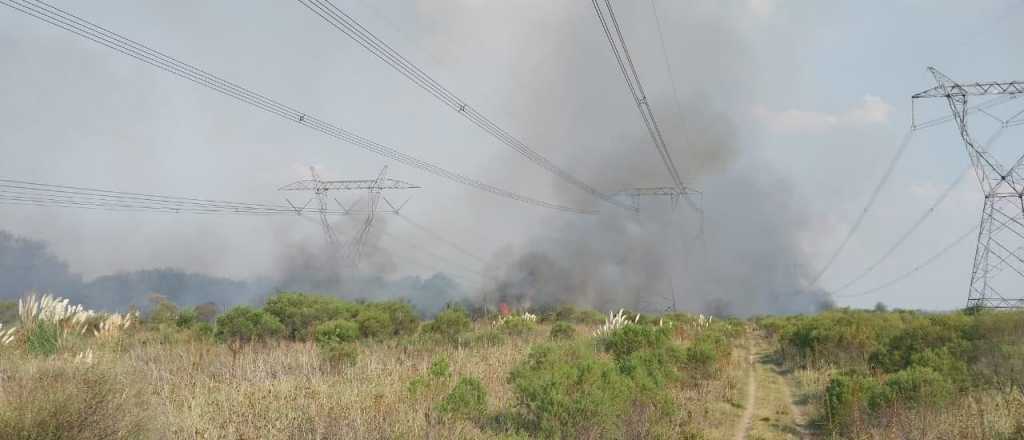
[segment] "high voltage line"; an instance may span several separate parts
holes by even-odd
[[[10,179],[0,179],[0,204],[27,205],[49,207],[100,209],[119,211],[208,214],[269,215],[299,215],[291,206],[260,203],[215,200],[142,193],[107,190],[75,186],[50,184]],[[327,214],[336,215],[360,214],[359,211],[328,210]]]
[[[0,0],[1,3],[13,9],[88,39],[158,68],[263,110],[400,163],[425,171],[434,175],[502,197],[535,206],[573,213],[592,214],[596,211],[547,202],[487,184],[478,180],[409,155],[351,132],[236,84],[223,79],[143,45],[39,0]]]
[[[844,250],[860,227],[867,214],[873,206],[884,187],[893,173],[895,166],[909,145],[915,130],[912,129],[907,131],[903,139],[897,148],[896,152],[890,160],[881,178],[870,195],[864,207],[859,214],[838,247],[834,251],[825,264],[812,279],[809,284],[812,287],[816,286],[821,277],[830,269],[840,255]]]
[[[0,178],[0,205],[11,205],[98,210],[121,212],[139,212],[173,214],[238,215],[268,216],[279,215],[302,215],[290,206],[261,203],[230,201],[98,189],[77,186],[50,184],[20,180]],[[452,261],[406,240],[403,244],[427,254],[435,261],[445,262],[484,280],[493,279],[472,267]],[[365,213],[361,211],[349,210],[345,211],[327,210],[328,215],[352,215]],[[438,271],[444,271],[435,266],[416,261],[416,265]],[[438,235],[438,239],[451,243]],[[479,288],[474,282],[470,287]],[[405,218],[411,225],[413,220]]]
[[[907,279],[922,269],[930,265],[954,248],[954,247],[965,239],[975,234],[979,227],[974,225],[971,229],[960,235],[954,240],[946,245],[942,249],[908,271],[881,284],[869,289],[854,294],[842,295],[834,295],[838,298],[849,298],[865,296],[872,294],[892,286]]]
[[[944,116],[919,123],[915,120],[887,167],[885,172],[841,244],[834,252],[827,263],[817,275],[811,285],[815,286],[822,276],[834,263],[859,228],[868,212],[873,206],[882,189],[892,174],[896,164],[909,144],[910,138],[914,132],[948,123],[953,120],[953,116]],[[838,293],[846,290],[869,275],[896,252],[923,224],[934,212],[938,205],[944,202],[956,186],[966,175],[967,169],[959,177],[944,190],[937,198],[886,251],[853,278],[832,292]],[[1024,114],[1023,110],[1006,119],[1000,119],[987,111],[992,108],[1016,99],[1016,95],[1004,95],[987,101],[967,109],[968,113],[982,113],[1000,122],[1000,127],[983,145],[992,146],[1004,133],[1005,129],[1017,125],[1017,118]],[[879,288],[885,288],[910,276],[910,272],[903,277]],[[915,272],[922,267],[917,267],[911,272]],[[838,294],[837,297],[847,297]]]
[[[396,213],[396,216],[409,224],[431,236],[436,240],[441,242],[461,253],[477,261],[482,264],[486,264],[486,260],[467,250],[436,232],[414,221],[407,216],[400,213]]]
[[[608,13],[607,18],[598,0],[592,0],[593,6],[608,42],[629,90],[640,113],[646,128],[675,186],[680,189],[687,188],[678,172],[654,115],[634,64],[627,45],[611,4],[610,0],[604,0]],[[686,203],[690,203],[688,198]]]
[[[303,5],[329,24],[343,33],[418,86],[492,136],[540,167],[592,196],[623,209],[632,209],[583,181],[553,163],[548,159],[499,126],[422,70],[335,5],[329,0],[297,0]]]
[[[968,165],[952,183],[948,185],[940,195],[936,199],[900,237],[896,242],[892,245],[875,261],[866,267],[863,271],[846,283],[834,290],[834,293],[840,293],[863,279],[895,253],[923,224],[947,198],[969,173],[971,169]],[[1001,137],[1004,129],[1000,128],[984,145],[992,148],[997,140]]]

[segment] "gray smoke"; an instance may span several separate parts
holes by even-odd
[[[566,303],[603,309],[625,307],[658,312],[674,305],[678,309],[740,315],[811,312],[829,306],[831,300],[822,292],[807,290],[810,262],[801,246],[802,234],[808,227],[801,197],[780,174],[763,163],[748,144],[757,141],[740,135],[749,121],[737,121],[753,85],[743,79],[752,69],[746,44],[737,28],[749,11],[737,4],[691,8],[684,5],[664,11],[676,25],[665,29],[670,58],[677,68],[678,97],[668,84],[660,49],[649,25],[652,18],[643,6],[620,4],[618,13],[647,86],[647,92],[677,166],[687,183],[702,190],[706,214],[703,239],[699,239],[700,217],[683,202],[673,211],[667,199],[645,200],[639,216],[597,202],[562,182],[553,182],[557,200],[602,209],[597,217],[554,216],[525,245],[501,251],[490,268],[501,281],[494,287],[493,300],[526,306]],[[527,135],[558,139],[545,144],[569,146],[551,154],[574,166],[571,170],[585,181],[599,183],[605,190],[671,184],[665,169],[645,132],[591,11],[568,5],[549,8],[546,13],[578,27],[541,29],[546,57],[564,62],[531,71],[531,92],[508,97]],[[515,65],[535,66],[537,41],[524,41]],[[578,109],[608,108],[601,118],[581,122],[573,113]],[[512,11],[495,11],[498,15],[523,13],[520,4]],[[513,168],[511,175],[528,175]]]

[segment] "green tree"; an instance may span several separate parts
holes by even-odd
[[[219,340],[239,344],[244,344],[256,341],[265,341],[283,335],[286,328],[273,316],[263,311],[246,306],[238,306],[217,318],[215,335]]]

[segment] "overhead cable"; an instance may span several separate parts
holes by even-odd
[[[393,48],[335,5],[329,0],[297,0],[302,4],[333,27],[340,31],[418,86],[492,136],[529,160],[562,180],[603,201],[623,209],[630,208],[561,168],[492,121],[399,53]]]
[[[808,284],[815,287],[822,277],[832,266],[838,257],[844,250],[858,230],[866,216],[873,206],[882,190],[893,173],[896,165],[909,145],[914,131],[909,129],[898,146],[895,153],[889,162],[883,174],[870,195],[865,205],[855,220],[840,244],[832,253],[826,263],[816,274]]]
[[[336,126],[316,117],[295,109],[263,95],[216,76],[143,45],[39,0],[0,0],[1,4],[71,32],[158,68],[263,110],[392,160],[424,171],[437,176],[499,196],[531,205],[572,213],[593,214],[593,210],[571,207],[540,200],[487,184],[478,180],[409,155]]]

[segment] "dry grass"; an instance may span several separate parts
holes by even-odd
[[[290,342],[245,348],[235,360],[227,347],[184,333],[169,336],[138,328],[119,336],[116,343],[108,338],[77,337],[59,356],[45,358],[10,349],[0,351],[0,414],[2,438],[170,438],[233,439],[293,439],[494,438],[500,434],[468,421],[439,418],[433,408],[459,377],[476,377],[486,386],[491,413],[510,410],[514,397],[506,379],[512,367],[526,357],[531,345],[547,339],[549,327],[541,326],[527,336],[511,338],[496,346],[476,345],[464,348],[414,338],[362,344],[355,366],[334,369],[323,363],[315,346]],[[705,432],[704,439],[729,438],[742,410],[742,354],[730,361],[741,368],[729,368],[722,379],[680,389],[675,395],[682,411],[672,423],[677,432]],[[451,365],[452,376],[439,392],[411,395],[408,384],[426,373],[433,359],[444,356]],[[73,360],[86,350],[92,350],[92,363]]]
[[[995,439],[1016,440],[1024,439],[1024,394],[1018,392],[990,390],[976,390],[942,408],[896,408],[871,421],[875,426],[856,426],[853,430],[853,438],[876,439],[944,439],[985,440]],[[786,377],[790,384],[797,409],[806,416],[807,420],[822,430],[826,416],[823,412],[826,387],[835,371],[830,369],[797,369],[791,371]]]

